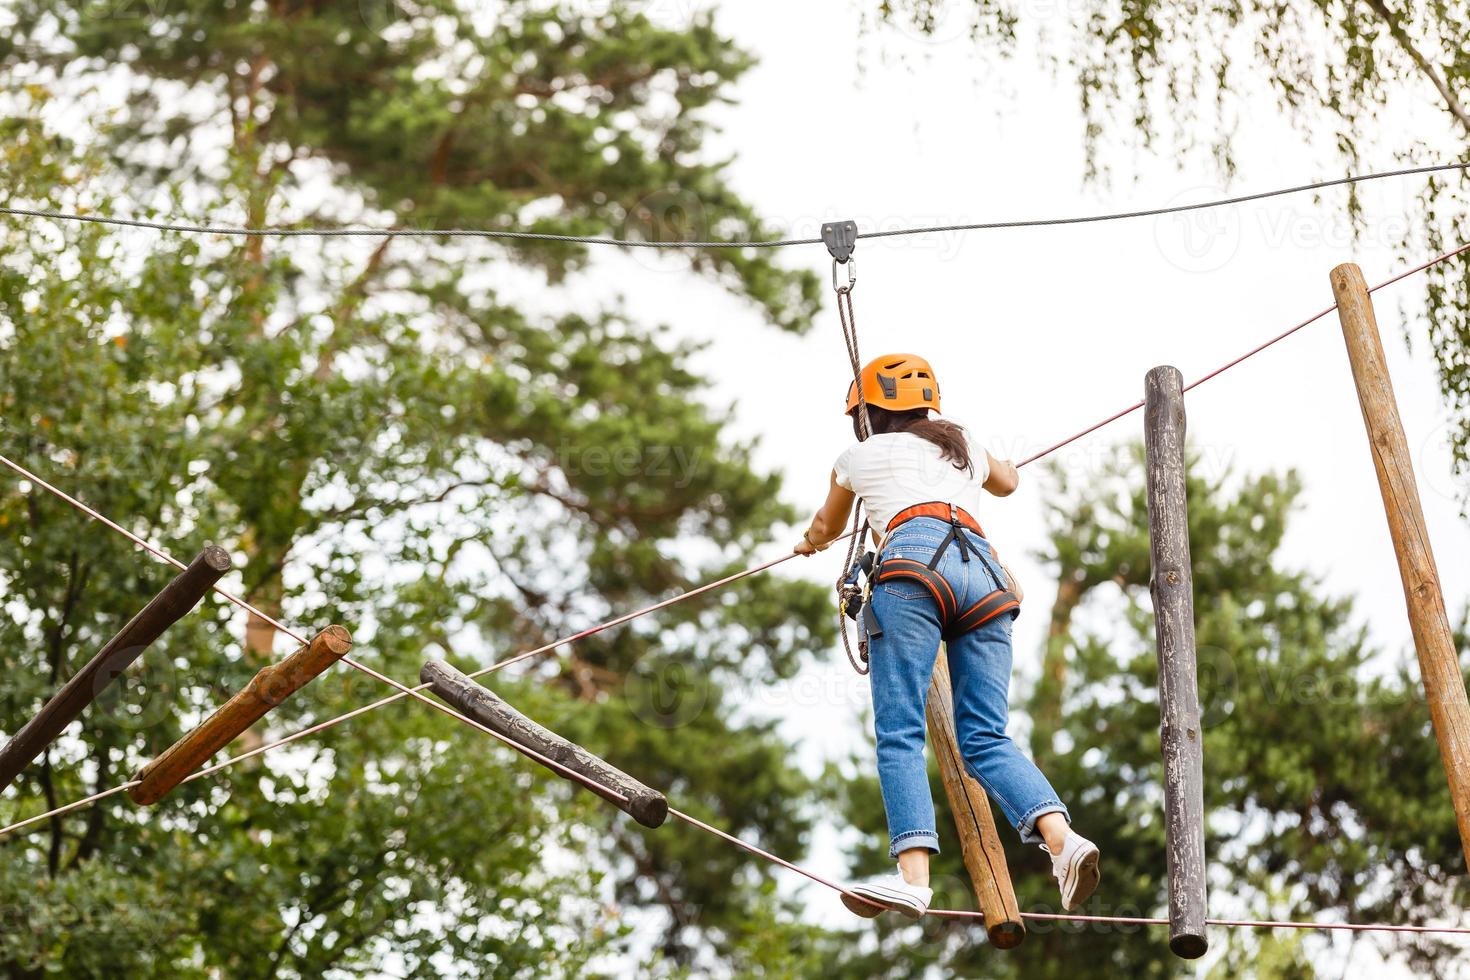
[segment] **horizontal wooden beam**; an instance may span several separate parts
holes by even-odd
[[[430,661],[421,668],[420,678],[435,694],[467,716],[509,739],[519,748],[529,748],[597,784],[585,787],[603,797],[646,827],[657,828],[667,819],[668,805],[665,797],[582,747],[547,729],[525,716],[489,690],[443,661]],[[565,779],[565,773],[550,769]],[[605,790],[622,795],[620,799]]]
[[[131,799],[141,805],[152,805],[158,802],[188,776],[285,700],[347,654],[351,647],[351,636],[345,628],[334,624],[279,662],[265,667],[241,690],[202,723],[143,768],[135,778],[139,783],[127,790]]]
[[[191,611],[232,566],[228,552],[211,544],[205,547],[184,571],[180,572],[47,701],[40,711],[11,737],[0,752],[0,791],[11,784],[21,771],[46,749],[81,712],[123,673],[161,634]]]

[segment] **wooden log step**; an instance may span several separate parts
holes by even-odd
[[[204,548],[184,571],[180,572],[47,701],[40,711],[14,734],[0,751],[0,790],[4,789],[73,721],[164,632],[191,611],[231,567],[231,559],[224,549],[211,545]]]
[[[1013,949],[1024,941],[1027,931],[1015,894],[1002,843],[997,832],[989,799],[983,788],[965,769],[955,732],[952,690],[946,651],[941,647],[932,673],[926,711],[930,743],[937,759],[942,780],[956,824],[963,860],[980,908],[991,944],[1001,950]]]
[[[429,661],[421,668],[420,678],[435,694],[467,716],[511,740],[517,746],[531,749],[595,783],[597,787],[586,786],[647,827],[657,828],[667,820],[668,805],[665,797],[582,747],[547,729],[524,715],[495,694],[443,661]],[[565,778],[565,773],[550,769]]]
[[[249,683],[201,724],[144,767],[135,778],[141,782],[127,790],[131,799],[142,806],[156,804],[183,780],[289,697],[347,654],[351,647],[351,636],[345,628],[333,625],[328,627],[284,659],[260,670]]]

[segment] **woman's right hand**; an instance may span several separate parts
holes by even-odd
[[[984,489],[996,496],[1001,497],[1008,496],[1015,491],[1019,483],[1019,476],[1018,469],[1010,460],[997,460],[987,452],[987,459],[990,467],[987,479],[983,484]]]
[[[809,556],[813,555],[818,552],[825,549],[826,545],[818,546],[813,542],[810,529],[803,533],[802,541],[797,544],[793,549],[793,553],[798,555]]]

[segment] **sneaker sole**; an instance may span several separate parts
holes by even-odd
[[[1063,903],[1064,910],[1070,911],[1084,903],[1092,896],[1100,881],[1099,858],[1101,852],[1094,846],[1076,862],[1071,870],[1073,881],[1071,893]]]
[[[883,911],[895,911],[911,919],[917,920],[923,916],[928,908],[911,903],[912,899],[906,895],[871,886],[852,888],[852,894],[883,906],[877,910],[845,893],[842,897],[844,906],[856,914],[865,918],[874,918]]]
[[[860,917],[867,919],[872,919],[882,914],[886,907],[877,907],[850,894],[843,893],[841,897],[842,903],[847,910]]]

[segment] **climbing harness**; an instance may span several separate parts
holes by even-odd
[[[873,580],[879,583],[903,579],[915,580],[924,585],[932,595],[939,610],[943,638],[951,640],[975,629],[1007,612],[1018,616],[1021,602],[1015,591],[998,576],[983,552],[966,538],[965,531],[972,531],[983,539],[985,535],[979,523],[967,512],[951,503],[932,502],[908,508],[896,515],[885,530],[885,541],[901,525],[913,519],[928,518],[946,521],[950,528],[929,562],[895,556],[882,559]],[[961,610],[953,587],[938,569],[938,564],[951,545],[958,548],[962,561],[968,563],[972,557],[979,561],[995,588],[967,609]]]
[[[866,559],[868,569],[872,567],[872,552],[864,552],[862,543],[869,530],[860,498],[854,506],[852,531],[842,572],[836,582],[839,630],[848,660],[858,674],[865,675],[869,672],[868,642],[872,635],[864,628],[869,617],[859,612],[867,610],[868,586],[858,584],[859,575],[868,578],[862,566]],[[858,344],[852,294],[857,281],[856,264],[853,255],[858,235],[856,222],[846,221],[824,223],[820,234],[833,259],[832,278],[844,340],[853,372],[854,386],[861,388],[862,365]],[[872,432],[866,401],[859,399],[855,415],[859,441],[865,441]],[[847,618],[858,621],[858,647],[855,655],[848,631]]]

